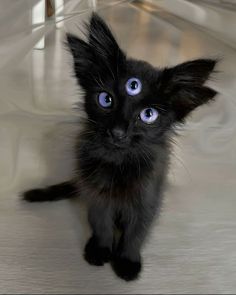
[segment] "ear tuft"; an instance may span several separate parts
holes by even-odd
[[[103,20],[98,14],[94,13],[93,13],[91,17],[89,27],[88,26],[89,32],[89,44],[96,49],[99,54],[106,57],[110,56],[111,52],[113,54],[120,49],[111,31]]]
[[[103,62],[108,62],[109,66],[122,63],[125,56],[123,52],[120,48],[111,31],[107,25],[104,21],[98,14],[93,12],[92,16],[91,17],[89,25],[88,24],[89,42],[90,46],[94,49],[94,53],[98,58],[103,60]]]

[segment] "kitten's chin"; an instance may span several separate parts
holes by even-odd
[[[129,152],[130,154],[130,149],[129,145],[125,144],[121,145],[121,144],[108,143],[104,143],[103,147],[102,148],[103,152],[101,154],[101,158],[108,162],[114,162],[118,164],[119,163],[123,162],[123,161],[126,157]]]

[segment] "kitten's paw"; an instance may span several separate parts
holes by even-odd
[[[97,241],[95,237],[91,237],[87,243],[85,247],[84,257],[87,262],[92,265],[101,266],[105,264],[103,263],[109,262],[111,258],[111,250],[107,247],[99,247]]]
[[[112,265],[113,269],[118,276],[123,279],[127,281],[129,281],[137,279],[141,270],[142,266],[141,261],[132,261],[127,258],[123,258],[118,256],[119,257],[115,257],[112,263]]]

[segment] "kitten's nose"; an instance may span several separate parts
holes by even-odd
[[[114,139],[118,139],[120,140],[125,138],[126,137],[126,133],[125,130],[119,127],[117,127],[113,128],[110,132],[111,134]]]

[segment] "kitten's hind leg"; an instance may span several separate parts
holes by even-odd
[[[27,191],[22,194],[22,198],[27,201],[30,202],[36,202],[55,201],[76,197],[78,194],[78,190],[76,186],[73,182],[65,182],[58,184],[46,187],[47,188],[38,189],[34,189]]]

